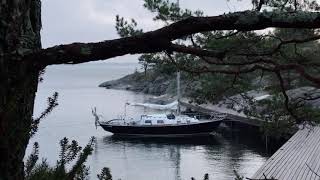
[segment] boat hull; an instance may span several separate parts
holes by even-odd
[[[114,134],[119,135],[129,135],[150,136],[192,136],[207,135],[211,133],[218,127],[221,122],[222,121],[205,121],[207,122],[203,122],[191,124],[170,125],[156,126],[149,125],[141,126],[137,126],[131,125],[133,126],[127,125],[129,126],[121,125],[116,125],[100,124],[101,127],[105,130]]]

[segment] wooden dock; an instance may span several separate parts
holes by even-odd
[[[248,125],[260,127],[263,123],[263,121],[256,118],[249,118],[235,111],[230,111],[233,113],[228,112],[218,109],[219,108],[213,109],[206,107],[200,106],[202,105],[191,104],[184,101],[180,101],[180,104],[185,107],[189,108],[195,111],[206,114],[226,114],[226,118],[223,120],[226,122],[239,122],[244,124],[248,124]]]
[[[302,128],[295,133],[277,152],[270,157],[267,161],[253,176],[250,180],[320,180],[320,126],[315,126],[317,127]],[[212,114],[213,113],[223,113],[227,115],[224,121],[238,122],[254,126],[260,126],[264,123],[260,119],[244,117],[242,115],[231,111],[227,112],[218,110],[220,108],[202,106],[200,105],[191,104],[186,102],[181,102],[181,105],[202,113]]]
[[[252,178],[254,180],[258,179],[260,180],[269,179],[273,178],[277,180],[320,180],[320,127],[317,126],[312,128],[305,128],[301,129],[290,138],[276,153],[272,155],[264,165],[256,172]]]

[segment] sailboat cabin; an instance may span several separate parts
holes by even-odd
[[[141,116],[140,125],[166,125],[185,124],[196,123],[199,121],[195,118],[184,115],[175,116],[174,114],[154,114],[152,115],[143,115]]]

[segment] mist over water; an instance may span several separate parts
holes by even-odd
[[[40,124],[38,133],[31,140],[26,154],[30,154],[30,149],[35,141],[39,142],[40,148],[40,156],[47,159],[50,164],[54,164],[58,158],[59,148],[59,142],[64,136],[78,141],[80,145],[85,146],[92,135],[98,139],[93,153],[89,158],[87,164],[90,168],[92,179],[96,179],[96,174],[104,167],[110,167],[114,179],[131,180],[175,180],[195,178],[200,180],[205,173],[209,173],[210,179],[228,180],[234,178],[233,169],[237,170],[243,176],[250,177],[266,160],[263,151],[248,145],[235,136],[227,137],[218,134],[211,137],[180,139],[172,138],[168,139],[158,138],[127,138],[114,136],[100,128],[96,129],[94,125],[94,119],[91,113],[91,108],[97,107],[97,111],[107,119],[115,118],[123,113],[125,102],[145,102],[150,96],[127,91],[105,89],[97,87],[101,83],[108,80],[116,79],[133,72],[138,67],[137,63],[89,63],[78,65],[64,65],[48,67],[44,76],[44,82],[40,83],[36,97],[34,114],[36,118],[46,107],[46,99],[56,91],[59,93],[59,106],[45,119]],[[153,112],[141,107],[129,107],[127,115],[137,117],[141,114]]]

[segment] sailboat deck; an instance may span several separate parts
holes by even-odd
[[[183,123],[167,124],[142,124],[144,125],[138,124],[122,123],[115,123],[115,124],[104,122],[100,122],[100,124],[112,126],[124,126],[141,127],[151,127],[153,126],[158,127],[175,126],[192,125],[205,123],[212,122],[218,122],[222,120],[201,120],[198,122]]]

